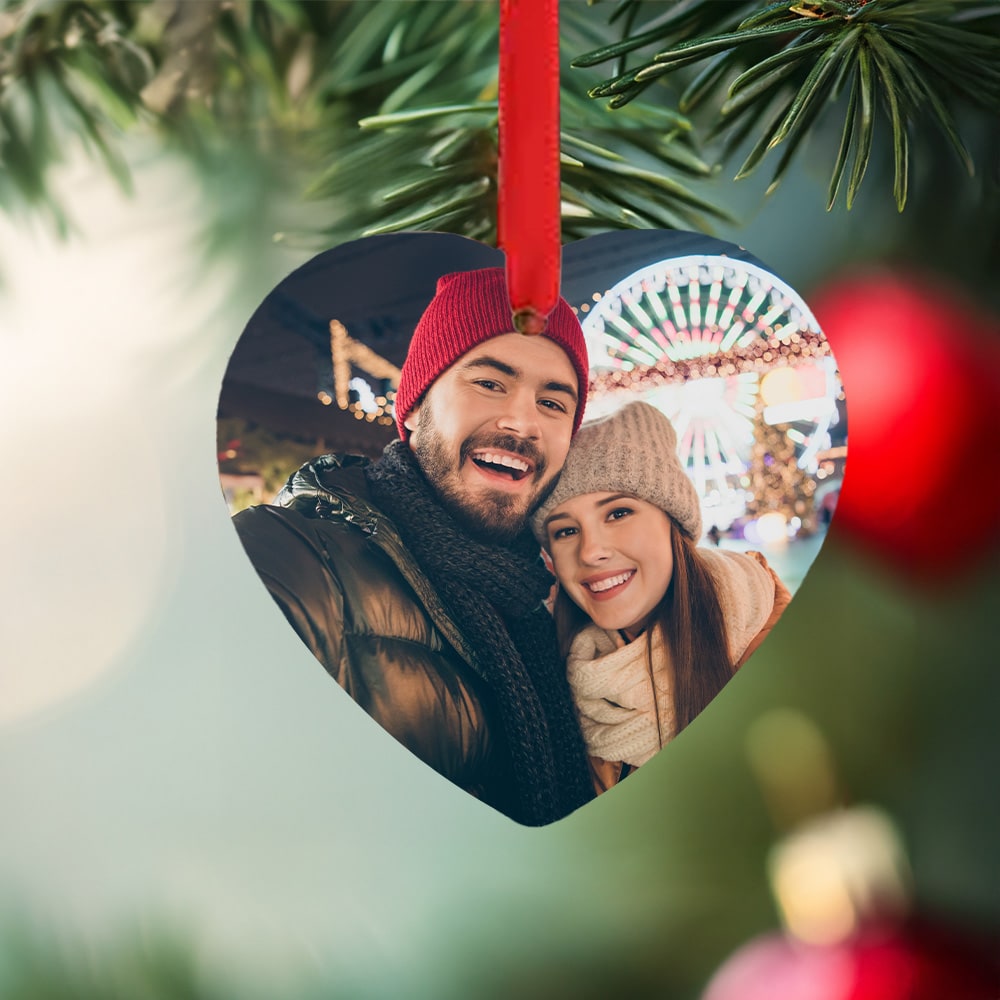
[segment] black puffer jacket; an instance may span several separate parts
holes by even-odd
[[[510,760],[489,690],[470,665],[475,662],[473,647],[445,612],[433,588],[405,548],[392,522],[372,506],[364,472],[367,459],[326,455],[306,465],[293,476],[271,506],[252,507],[236,515],[233,521],[254,567],[300,637],[338,683],[382,727],[427,764],[460,787],[509,815],[515,796]]]

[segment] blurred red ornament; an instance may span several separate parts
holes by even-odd
[[[1000,468],[995,439],[1000,420],[1000,320],[982,314],[947,291],[901,275],[880,273],[842,278],[814,292],[808,301],[833,350],[844,385],[848,416],[848,456],[835,524],[906,572],[927,579],[944,579],[963,569],[1000,535]]]
[[[901,926],[871,927],[840,944],[824,946],[808,945],[780,935],[765,936],[750,942],[728,959],[711,980],[701,1000],[996,1000],[1000,995],[1000,972],[994,951],[986,949],[981,941],[973,942],[955,932],[920,923]]]

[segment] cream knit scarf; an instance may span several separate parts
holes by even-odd
[[[588,752],[604,760],[621,761],[637,767],[647,761],[677,733],[673,696],[673,673],[668,651],[659,635],[654,632],[652,647],[653,677],[651,681],[647,657],[647,638],[645,634],[627,645],[616,632],[608,632],[591,623],[573,639],[567,661],[567,676],[575,699]],[[774,582],[769,572],[749,555],[728,551],[698,549],[717,583],[731,658],[736,663],[770,616],[774,602]]]

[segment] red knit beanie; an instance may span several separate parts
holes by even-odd
[[[395,402],[395,417],[400,436],[405,442],[410,435],[403,422],[433,382],[467,351],[494,336],[515,332],[504,267],[496,267],[444,275],[438,281],[435,295],[417,323],[402,370]],[[562,347],[575,368],[578,379],[578,400],[573,429],[574,434],[581,422],[586,402],[589,371],[587,352],[580,324],[569,304],[561,297],[548,319],[543,335]]]

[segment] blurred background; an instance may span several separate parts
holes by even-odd
[[[490,243],[495,239],[496,5],[489,3],[154,2],[7,4],[0,8],[0,389],[3,482],[0,713],[0,991],[5,997],[454,996],[703,996],[751,996],[760,968],[730,957],[747,945],[767,958],[771,995],[814,954],[842,957],[851,971],[828,997],[857,997],[873,970],[896,969],[878,996],[995,996],[1000,887],[996,653],[998,468],[989,445],[998,413],[998,6],[992,3],[809,3],[777,9],[751,3],[578,3],[562,5],[564,241],[602,233],[653,240],[643,229],[699,231],[746,249],[803,296],[834,350],[851,414],[850,457],[835,518],[780,627],[693,728],[614,792],[551,828],[525,830],[467,798],[391,742],[318,670],[252,572],[232,530],[220,478],[248,440],[287,463],[297,444],[287,432],[275,445],[222,388],[237,341],[272,289],[320,252],[367,235],[435,229]],[[305,451],[335,442],[329,385],[314,385]],[[596,257],[624,277],[647,252],[633,244]],[[386,267],[376,297],[398,303],[406,283]],[[566,293],[577,307],[611,281]],[[308,342],[307,317],[283,317]]]

